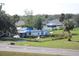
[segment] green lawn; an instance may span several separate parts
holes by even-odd
[[[29,53],[17,52],[12,52],[4,51],[0,51],[0,56],[59,56],[61,55],[57,55],[53,54],[55,55],[51,54],[46,54],[34,53]]]
[[[61,48],[74,49],[79,49],[79,28],[74,29],[73,31],[71,31],[73,35],[72,37],[72,41],[68,42],[70,41],[67,41],[67,37],[66,39],[54,39],[58,37],[50,37],[42,38],[38,41],[40,42],[31,42],[33,41],[29,42],[30,41],[26,42],[28,41],[22,42],[17,42],[16,45],[30,46],[40,46],[44,47],[57,48]],[[56,34],[59,35],[62,33],[62,30],[55,30],[54,32],[55,36]],[[29,38],[29,40],[34,40],[34,38]],[[26,39],[27,41],[27,38]],[[52,41],[52,39],[53,39],[53,40]],[[44,40],[44,41],[43,42],[43,40]]]

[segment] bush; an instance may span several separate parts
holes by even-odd
[[[15,45],[15,43],[13,42],[11,42],[10,45]]]

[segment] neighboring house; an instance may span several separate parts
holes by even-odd
[[[17,26],[25,25],[25,22],[22,20],[20,20],[14,24]]]
[[[50,30],[55,29],[59,29],[62,25],[62,23],[57,19],[49,21],[43,26],[43,29],[52,29]]]
[[[62,24],[63,23],[59,22],[59,20],[55,19],[57,20],[53,20],[46,24],[49,28],[50,27],[62,26]]]

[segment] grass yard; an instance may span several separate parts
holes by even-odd
[[[17,52],[12,52],[4,51],[0,51],[0,56],[61,56],[59,55],[47,54],[34,53],[29,53]]]
[[[79,28],[74,29],[73,31],[71,31],[73,35],[72,37],[72,41],[68,42],[70,41],[67,41],[67,39],[56,39],[53,37],[48,37],[39,39],[42,40],[46,40],[46,41],[32,42],[29,41],[27,42],[28,41],[22,42],[21,41],[16,43],[16,45],[19,45],[23,46],[21,45],[26,46],[39,46],[44,47],[57,48],[61,48],[74,49],[79,49]],[[59,35],[62,33],[62,30],[55,30],[54,32],[55,36],[56,34]],[[33,38],[29,39],[31,38],[28,39],[33,40]],[[27,41],[27,38],[26,39]],[[52,41],[52,39],[53,39],[53,40]]]

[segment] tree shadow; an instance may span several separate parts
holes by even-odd
[[[56,37],[58,38],[52,38],[52,40],[63,40],[65,38],[60,38]]]
[[[79,34],[72,33],[73,36],[79,35]]]
[[[78,42],[79,44],[79,41],[70,41],[73,42]]]

